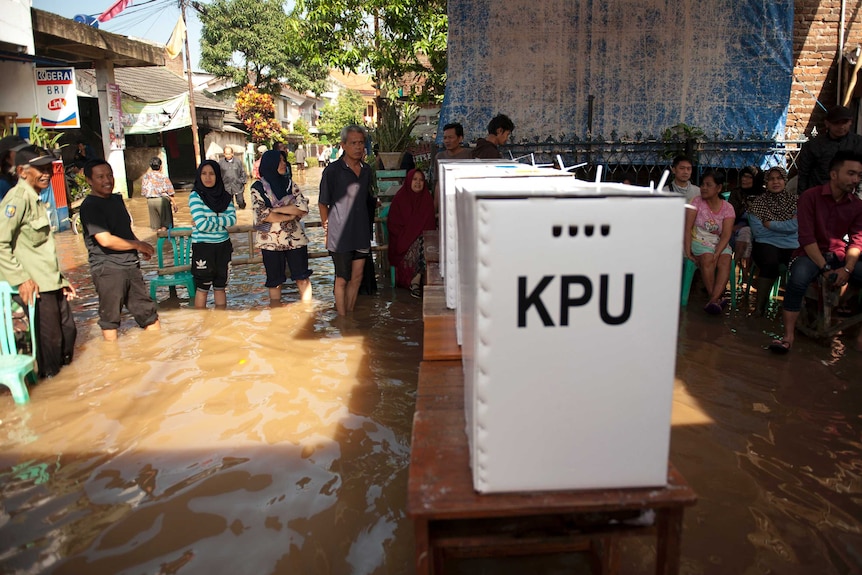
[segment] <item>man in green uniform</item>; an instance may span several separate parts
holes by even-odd
[[[46,208],[40,199],[40,192],[50,185],[53,157],[34,145],[17,151],[15,160],[18,182],[7,194],[0,204],[0,279],[17,287],[24,305],[36,305],[37,339],[37,358],[39,377],[51,377],[58,373],[63,365],[71,362],[77,333],[69,302],[76,294],[75,289],[60,271],[55,244]]]

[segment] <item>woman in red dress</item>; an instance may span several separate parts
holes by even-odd
[[[423,231],[436,229],[433,199],[429,191],[423,172],[414,168],[408,172],[404,182],[392,201],[389,211],[387,224],[389,235],[389,259],[396,271],[396,285],[409,288],[414,297],[421,297],[422,280],[425,270]]]

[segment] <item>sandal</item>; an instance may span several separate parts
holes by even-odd
[[[704,307],[704,311],[711,315],[722,315],[722,307],[717,303],[711,302]]]
[[[420,299],[422,298],[422,288],[420,284],[411,284],[410,288],[410,292],[411,296],[415,298]]]
[[[770,344],[768,348],[771,352],[776,354],[783,355],[787,354],[790,350],[792,345],[791,343],[785,340],[781,340],[775,339]]]

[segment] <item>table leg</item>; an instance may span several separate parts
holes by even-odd
[[[431,575],[431,565],[429,559],[429,539],[428,520],[421,518],[414,519],[415,549],[415,559],[416,575]]]
[[[618,538],[613,535],[609,535],[601,539],[601,558],[600,573],[603,575],[617,575],[619,572],[619,567]]]
[[[680,563],[680,554],[683,511],[680,507],[673,508],[657,509],[657,542],[656,575],[678,575]]]

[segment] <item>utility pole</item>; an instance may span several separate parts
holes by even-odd
[[[184,40],[184,46],[186,65],[186,70],[188,83],[189,103],[194,152],[195,156],[195,166],[199,166],[201,162],[200,145],[196,115],[192,74],[190,59],[188,35],[188,27],[186,23],[186,32]],[[186,22],[186,5],[189,0],[180,0],[181,16],[185,24]]]

